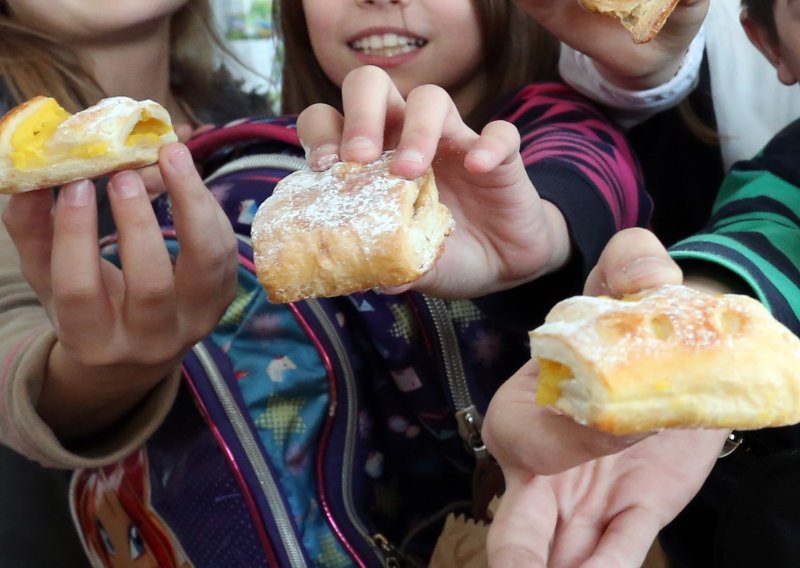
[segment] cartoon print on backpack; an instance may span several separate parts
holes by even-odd
[[[80,470],[73,476],[70,492],[71,505],[74,517],[80,527],[85,551],[95,566],[120,567],[131,565],[187,568],[192,566],[172,531],[150,505],[150,487],[148,461],[144,450],[138,450],[123,460],[103,468]]]

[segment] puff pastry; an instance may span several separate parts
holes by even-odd
[[[169,114],[160,104],[148,100],[138,101],[125,97],[111,97],[73,115],[64,110],[54,98],[36,97],[8,111],[0,122],[0,193],[14,193],[55,186],[82,178],[92,178],[118,170],[145,166],[157,162],[159,147],[176,139]]]
[[[615,17],[631,33],[634,43],[645,43],[653,40],[678,3],[678,0],[578,0],[588,10]]]
[[[557,304],[547,316],[545,323],[530,333],[532,354],[541,368],[536,402],[548,405],[586,425],[617,434],[643,432],[657,429],[698,427],[748,429],[800,423],[800,339],[773,318],[764,306],[750,297],[735,295],[712,295],[682,286],[665,286],[618,300],[604,297],[577,296]]]
[[[390,151],[371,164],[339,162],[322,172],[302,170],[289,175],[276,185],[273,195],[261,204],[252,222],[252,238],[257,275],[273,303],[284,303],[311,297],[332,297],[377,287],[399,286],[417,279],[431,268],[443,250],[445,237],[453,230],[454,222],[448,208],[440,203],[432,170],[418,179],[408,180],[389,174]]]

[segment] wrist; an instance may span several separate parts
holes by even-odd
[[[181,357],[155,365],[140,365],[128,364],[95,366],[82,364],[71,357],[57,341],[49,355],[46,374],[36,406],[38,414],[60,439],[70,439],[94,434],[108,428],[128,414],[157,384],[176,370],[180,363]]]
[[[656,64],[651,64],[645,72],[632,73],[626,68],[614,68],[595,62],[596,69],[604,79],[618,88],[629,91],[646,91],[658,87],[667,83],[675,77],[683,64],[685,53],[679,57],[670,59]]]

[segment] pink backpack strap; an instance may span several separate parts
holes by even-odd
[[[241,143],[247,141],[277,141],[301,147],[300,141],[293,121],[289,122],[281,119],[274,122],[258,121],[253,121],[249,119],[244,119],[200,133],[189,140],[187,145],[196,161],[203,161],[219,149],[229,144]]]

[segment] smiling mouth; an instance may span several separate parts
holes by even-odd
[[[354,41],[348,43],[349,47],[365,55],[390,57],[411,52],[420,49],[425,46],[428,42],[421,38],[406,36],[394,33],[385,33],[366,36]]]

